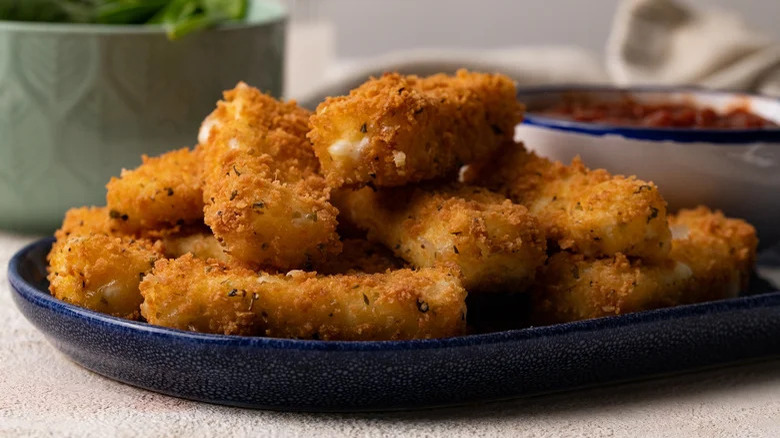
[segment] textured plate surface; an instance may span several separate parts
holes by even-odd
[[[198,334],[152,326],[103,315],[59,301],[48,294],[45,276],[46,256],[53,239],[46,238],[21,249],[10,262],[8,275],[18,309],[63,353],[86,368],[113,379],[168,395],[221,404],[267,409],[321,411],[356,411],[422,408],[524,396],[620,380],[632,379],[753,358],[780,354],[780,292],[772,292],[760,283],[750,295],[734,299],[565,324],[444,339],[389,342],[325,342]]]

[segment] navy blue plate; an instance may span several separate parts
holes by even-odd
[[[113,379],[161,393],[189,399],[236,406],[282,410],[323,411],[355,411],[423,408],[509,398],[727,363],[751,358],[780,354],[780,292],[753,291],[753,295],[722,301],[557,325],[443,339],[382,342],[328,342],[197,334],[114,318],[61,302],[47,293],[45,257],[54,239],[46,238],[23,248],[10,260],[8,274],[18,309],[63,353],[86,368]]]

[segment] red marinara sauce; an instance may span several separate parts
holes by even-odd
[[[590,99],[568,100],[556,106],[540,111],[540,114],[552,117],[569,119],[574,121],[623,126],[662,127],[671,128],[745,129],[768,128],[778,128],[777,124],[751,112],[747,108],[737,107],[721,114],[710,107],[700,107],[685,103],[641,103],[629,97],[624,97],[620,100],[612,101],[599,101]]]

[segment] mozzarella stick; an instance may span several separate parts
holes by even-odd
[[[142,314],[150,323],[179,329],[210,333],[326,340],[392,340],[445,337],[463,334],[465,329],[465,292],[458,279],[446,270],[426,269],[415,271],[407,269],[378,274],[319,276],[301,271],[292,271],[285,275],[258,274],[250,270],[205,262],[189,255],[173,260],[162,260],[157,263],[153,272],[145,277],[141,285],[143,297]]]
[[[63,240],[70,236],[80,236],[94,234],[116,235],[120,234],[115,223],[110,219],[108,207],[81,207],[69,209],[66,213],[61,227],[55,233],[56,240]]]
[[[235,88],[224,93],[224,99],[217,103],[217,107],[204,121],[199,132],[198,139],[203,149],[205,166],[209,169],[219,169],[224,154],[231,150],[240,150],[255,156],[266,154],[272,157],[271,165],[275,177],[285,182],[296,182],[306,176],[317,175],[319,168],[319,163],[306,135],[309,130],[308,122],[311,112],[300,107],[293,101],[279,101],[240,81]]]
[[[201,173],[199,154],[184,148],[151,158],[142,155],[143,164],[133,170],[122,170],[120,178],[112,177],[107,186],[107,194],[106,198],[110,216],[114,221],[116,227],[127,233],[134,233],[149,229],[156,229],[200,221],[203,217],[203,202]]]
[[[612,256],[618,253],[654,261],[665,260],[670,250],[671,234],[668,227],[666,203],[653,183],[639,180],[634,177],[613,176],[602,169],[590,170],[577,158],[568,166],[548,160],[528,151],[520,144],[512,144],[491,161],[468,167],[463,174],[464,181],[485,186],[505,195],[515,202],[527,206],[531,213],[538,217],[547,236],[562,249],[592,257]]]
[[[398,256],[417,267],[444,265],[455,266],[461,271],[463,283],[467,290],[481,292],[508,291],[522,291],[530,285],[537,269],[543,264],[546,256],[546,242],[537,220],[522,206],[514,204],[503,196],[472,186],[440,186],[427,188],[409,187],[375,191],[369,187],[353,191],[346,189],[333,198],[344,218],[367,231],[369,239],[383,243]]]
[[[702,207],[694,210],[684,210],[670,217],[675,236],[669,258],[661,263],[648,264],[638,259],[630,260],[621,254],[605,259],[587,259],[583,255],[561,252],[551,257],[534,292],[534,313],[539,323],[554,323],[621,314],[651,309],[734,297],[747,288],[747,281],[755,262],[757,241],[754,228],[741,220],[725,218],[722,214]]]
[[[284,270],[298,268],[311,269],[315,263],[340,252],[341,245],[335,230],[337,211],[327,200],[323,191],[310,189],[313,185],[322,180],[315,177],[292,184],[275,180],[271,174],[270,156],[254,157],[239,151],[230,151],[223,156],[222,172],[207,178],[203,193],[207,198],[205,209],[205,221],[209,226],[226,253],[241,262],[253,267],[268,267]]]
[[[151,270],[155,261],[161,257],[160,247],[144,239],[134,239],[130,237],[116,237],[103,234],[76,234],[56,240],[47,258],[49,263],[48,271],[49,289],[52,295],[61,300],[99,312],[127,319],[139,319],[142,298],[139,291],[139,284],[144,275]]]
[[[604,259],[589,259],[581,254],[561,252],[550,257],[540,278],[538,288],[533,293],[533,318],[536,323],[548,324],[622,314],[676,305],[680,303],[693,275],[691,269],[684,264],[669,260],[656,265],[648,265],[637,259],[631,261],[623,253]]]
[[[503,142],[511,141],[515,125],[522,120],[523,106],[517,102],[515,86],[511,79],[503,75],[475,73],[459,70],[455,76],[440,74],[424,78],[393,73],[366,82],[346,96],[329,98],[319,105],[312,119],[309,135],[329,186],[353,185],[398,186],[455,173],[460,166],[492,154]]]
[[[692,268],[697,286],[689,291],[690,301],[702,301],[734,297],[740,292],[747,290],[749,277],[755,265],[758,241],[754,227],[743,220],[724,217],[723,212],[711,210],[701,206],[694,209],[685,209],[670,217],[670,224],[674,238],[672,242],[671,258],[685,264]]]
[[[225,99],[203,123],[199,138],[204,157],[204,219],[227,254],[246,265],[279,269],[308,268],[332,254],[338,254],[341,248],[336,231],[336,209],[328,202],[329,192],[322,177],[317,174],[319,164],[306,137],[308,112],[292,102],[280,102],[241,83],[233,90],[225,93]]]

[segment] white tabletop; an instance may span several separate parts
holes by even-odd
[[[178,399],[139,389],[101,377],[71,362],[47,342],[43,335],[24,319],[12,303],[6,276],[7,261],[16,250],[34,238],[0,232],[0,321],[4,321],[0,336],[0,436],[134,436],[145,435],[165,437],[239,436],[446,436],[453,438],[464,436],[573,436],[691,436],[714,437],[780,436],[780,358],[676,376],[504,402],[414,412],[353,414],[310,414],[260,411],[218,406]]]

